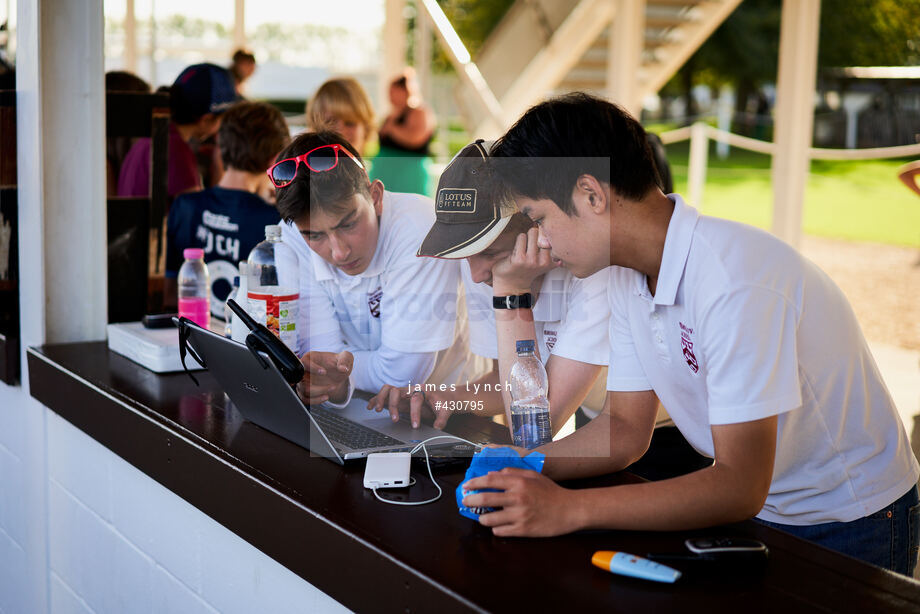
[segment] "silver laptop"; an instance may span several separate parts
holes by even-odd
[[[305,405],[264,352],[257,356],[246,346],[196,326],[189,326],[189,343],[238,409],[246,419],[317,454],[340,464],[345,460],[361,458],[375,452],[410,451],[417,443],[445,433],[425,424],[415,430],[405,417],[394,423],[386,412],[377,413],[366,408],[369,397],[357,392],[345,409],[334,409]],[[458,455],[469,456],[473,453],[454,441],[446,444],[430,443],[428,450],[437,449],[442,453],[456,448]]]

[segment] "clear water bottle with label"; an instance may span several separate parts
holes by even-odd
[[[187,318],[204,328],[210,328],[210,279],[207,266],[204,261],[204,253],[202,248],[187,248],[183,251],[184,261],[178,272],[178,314]]]
[[[550,419],[550,407],[548,399],[548,378],[543,364],[534,354],[534,340],[520,340],[515,344],[518,357],[510,372],[511,414],[513,445],[530,449],[549,443],[553,439]]]
[[[292,248],[284,244],[281,239],[281,228],[277,225],[265,226],[266,240],[258,244],[250,253],[247,264],[248,270],[248,311],[252,317],[273,332],[291,349],[297,349],[297,324],[299,292],[299,281],[297,255]]]

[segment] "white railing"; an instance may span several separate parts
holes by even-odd
[[[687,197],[694,206],[702,210],[704,189],[708,163],[709,139],[732,146],[773,156],[775,149],[775,143],[743,136],[719,129],[702,122],[697,122],[692,125],[663,133],[659,135],[665,145],[690,139],[690,153],[688,165],[688,180]],[[920,144],[878,148],[842,149],[808,148],[809,159],[834,160],[863,160],[920,155]]]

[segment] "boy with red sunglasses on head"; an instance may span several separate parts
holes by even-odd
[[[458,317],[459,269],[456,262],[417,258],[415,252],[435,218],[432,201],[420,195],[387,192],[379,180],[371,182],[359,155],[342,136],[332,132],[307,133],[299,135],[280,155],[269,173],[277,192],[277,207],[282,219],[282,240],[297,251],[300,269],[299,350],[308,373],[298,390],[307,403],[347,404],[354,389],[378,391],[386,384],[405,386],[429,381],[450,384],[477,377],[483,362],[471,359],[468,348],[465,317]]]

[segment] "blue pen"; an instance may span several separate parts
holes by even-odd
[[[600,568],[613,573],[660,582],[673,583],[681,576],[681,572],[670,567],[628,553],[613,551],[596,551],[592,557],[592,564]]]

